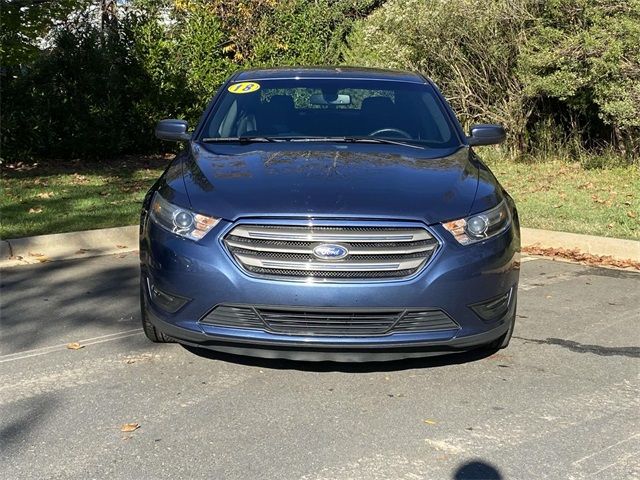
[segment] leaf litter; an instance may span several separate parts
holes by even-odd
[[[522,248],[523,253],[550,257],[569,260],[588,265],[597,266],[614,267],[618,268],[640,270],[640,262],[630,259],[616,259],[611,256],[605,256],[590,254],[582,252],[577,249],[553,248],[540,247],[535,245]]]

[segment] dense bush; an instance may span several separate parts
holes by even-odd
[[[562,124],[571,126],[571,134],[581,136],[586,146],[597,146],[598,141],[627,154],[640,154],[640,0],[551,0],[544,3],[533,26],[527,34],[519,60],[517,72],[525,87],[525,94],[537,102],[538,110]]]
[[[514,73],[521,43],[520,34],[533,17],[525,1],[499,0],[488,2],[481,0],[411,0],[407,1],[390,1],[358,26],[349,39],[350,49],[347,53],[347,60],[356,63],[421,71],[433,79],[443,89],[465,125],[480,122],[500,123],[509,126],[513,136],[522,142],[525,132],[527,107],[522,84]]]
[[[32,64],[20,70],[8,69],[14,75],[3,78],[2,91],[2,153],[4,158],[23,156],[42,156],[69,157],[83,155],[98,156],[150,147],[149,139],[140,131],[149,121],[137,106],[144,103],[149,79],[146,72],[131,54],[130,46],[133,42],[133,33],[128,27],[102,34],[99,29],[86,22],[80,22],[71,28],[62,30],[56,35],[54,48],[42,53]]]
[[[535,0],[392,0],[357,25],[349,37],[347,61],[374,66],[417,69],[432,77],[451,101],[466,126],[478,121],[503,123],[510,131],[511,145],[520,152],[562,148],[578,155],[585,147],[596,150],[613,149],[630,157],[640,154],[640,2],[636,0],[550,0],[543,2]]]
[[[50,48],[41,51],[29,63],[6,66],[2,80],[2,156],[6,159],[19,159],[27,157],[103,157],[124,152],[145,152],[157,147],[152,134],[154,122],[163,117],[180,117],[194,123],[218,87],[229,74],[242,67],[306,64],[335,64],[339,62],[341,48],[354,20],[366,16],[379,2],[372,0],[319,0],[312,2],[301,0],[176,1],[138,0],[122,8],[105,29],[94,15],[80,15],[55,30]]]
[[[2,158],[11,160],[29,157],[102,157],[125,152],[147,152],[158,147],[151,133],[157,118],[182,117],[193,123],[226,76],[239,68],[282,65],[344,64],[403,68],[421,71],[432,77],[451,101],[466,127],[475,122],[502,122],[510,131],[511,149],[520,152],[562,151],[575,157],[588,149],[637,159],[640,154],[640,0],[491,0],[235,0],[134,0],[109,4],[119,5],[106,24],[98,8],[103,2],[87,0],[62,0],[47,8],[37,1],[30,7],[2,8],[1,133]],[[49,30],[47,43],[37,40]]]

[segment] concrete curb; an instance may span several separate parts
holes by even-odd
[[[601,256],[610,256],[617,260],[632,260],[638,262],[640,261],[640,241],[577,234],[536,229],[523,228],[521,232],[522,247],[535,246],[546,248],[552,248],[575,249],[583,253]]]
[[[55,234],[5,240],[0,241],[0,267],[65,260],[136,251],[138,247],[138,226],[133,226]],[[618,260],[632,260],[640,263],[640,241],[618,239],[536,229],[522,228],[522,245],[552,248],[574,249],[594,255],[610,256]]]
[[[138,226],[121,227],[37,236],[5,240],[1,241],[0,260],[0,267],[57,261],[135,251],[138,249]]]

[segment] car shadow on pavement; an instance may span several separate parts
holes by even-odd
[[[496,353],[496,349],[481,348],[459,353],[454,353],[436,356],[399,360],[364,362],[304,361],[281,359],[272,359],[246,356],[220,352],[204,348],[182,345],[188,351],[203,358],[268,369],[285,370],[293,370],[317,372],[368,373],[375,372],[387,372],[417,369],[434,368],[473,362],[489,357]]]
[[[454,474],[453,480],[501,480],[504,478],[497,468],[492,465],[481,460],[473,460],[461,465]]]

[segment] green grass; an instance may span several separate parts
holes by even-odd
[[[0,197],[1,220],[0,237],[8,238],[137,224],[140,206],[145,193],[169,163],[171,156],[148,156],[126,157],[100,163],[70,162],[42,165],[3,165],[2,177],[3,191]],[[500,181],[516,200],[523,226],[612,237],[640,239],[640,170],[635,166],[588,169],[579,164],[561,160],[525,163],[505,159],[492,150],[480,152]]]
[[[0,196],[1,221],[0,238],[13,238],[43,234],[102,228],[134,224],[138,222],[141,203],[147,190],[162,173],[172,157],[152,156],[125,157],[98,163],[70,162],[42,165],[23,165],[19,164],[3,166],[2,173],[3,192]]]
[[[615,166],[607,168],[586,168],[580,163],[561,160],[548,160],[540,162],[519,162],[497,155],[484,155],[481,154],[501,183],[512,196],[517,204],[522,226],[527,227],[619,238],[640,239],[640,169],[636,166]]]

